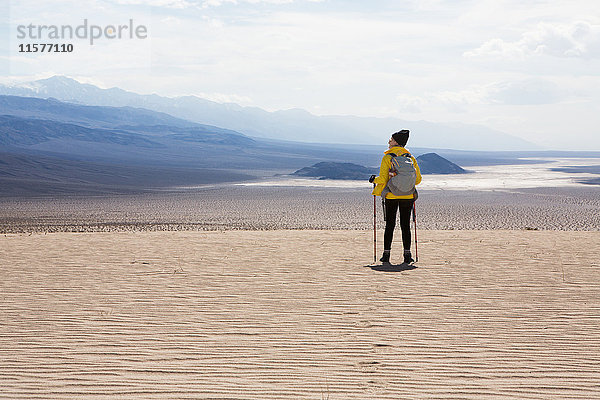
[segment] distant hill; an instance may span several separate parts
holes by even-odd
[[[293,175],[305,177],[316,177],[320,179],[360,180],[368,180],[371,174],[377,173],[375,168],[369,168],[356,164],[351,163],[329,162],[319,162],[309,167],[305,167],[294,172]]]
[[[236,131],[254,137],[320,143],[342,143],[371,144],[375,142],[385,143],[391,133],[401,129],[411,129],[410,145],[414,147],[421,147],[472,150],[538,150],[538,146],[517,137],[479,125],[450,123],[436,123],[424,121],[408,121],[395,118],[380,118],[349,116],[318,116],[301,109],[293,109],[271,112],[255,107],[243,107],[233,103],[221,104],[195,96],[184,96],[172,98],[155,95],[142,95],[117,88],[103,89],[93,85],[85,84],[64,76],[56,76],[49,78],[17,85],[0,85],[0,94],[44,98],[54,97],[58,100],[98,106],[135,107],[166,113],[172,116],[203,124],[212,125]]]
[[[370,175],[378,173],[378,168],[370,168],[360,165],[351,163],[329,162],[319,162],[309,167],[305,167],[294,172],[294,176],[313,177],[321,179],[360,180],[364,180],[369,179]],[[420,156],[416,157],[420,170],[421,174],[462,174],[468,172],[459,166],[449,161],[435,153],[428,153]]]
[[[421,174],[462,174],[469,172],[458,165],[442,157],[435,153],[427,153],[416,157],[416,159],[420,169]]]

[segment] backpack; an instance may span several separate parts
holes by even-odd
[[[392,175],[383,191],[382,198],[385,198],[386,194],[390,192],[394,195],[399,196],[411,195],[415,193],[416,175],[416,170],[410,153],[405,153],[400,156],[390,152],[391,160],[390,174]]]

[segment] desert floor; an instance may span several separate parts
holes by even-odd
[[[600,399],[600,231],[500,230],[419,230],[419,261],[416,268],[372,266],[372,232],[368,230],[274,230],[96,232],[92,233],[7,233],[0,236],[0,399],[458,399]]]
[[[131,195],[84,196],[75,195],[30,197],[3,197],[0,189],[0,234],[14,233],[153,231],[216,230],[331,229],[370,230],[373,225],[373,199],[368,188],[247,187],[231,185],[176,192],[155,192]],[[421,190],[417,204],[418,225],[421,229],[440,230],[499,229],[522,230],[571,230],[600,231],[600,188],[596,186],[580,187],[523,189],[480,191]],[[376,200],[376,210],[380,227],[383,223],[379,196]]]

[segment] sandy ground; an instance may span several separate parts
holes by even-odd
[[[275,230],[267,231],[10,234],[0,236],[0,399],[288,399],[600,399],[600,231],[419,231],[419,262],[415,269],[372,267],[372,232],[364,230]]]

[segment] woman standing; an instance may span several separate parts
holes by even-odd
[[[379,176],[375,177],[373,181],[376,185],[372,194],[380,197],[384,191],[384,213],[386,223],[384,237],[384,253],[380,260],[385,264],[389,264],[391,247],[396,221],[397,212],[400,210],[400,222],[404,252],[404,263],[411,263],[414,261],[411,254],[411,244],[410,217],[414,202],[417,196],[416,189],[413,194],[405,195],[394,195],[389,190],[385,190],[389,180],[394,174],[394,170],[392,166],[392,159],[394,156],[401,157],[410,157],[416,171],[416,179],[415,186],[421,182],[421,174],[416,160],[405,147],[409,137],[409,130],[402,130],[393,134],[388,142],[389,148],[385,153],[381,163]]]

